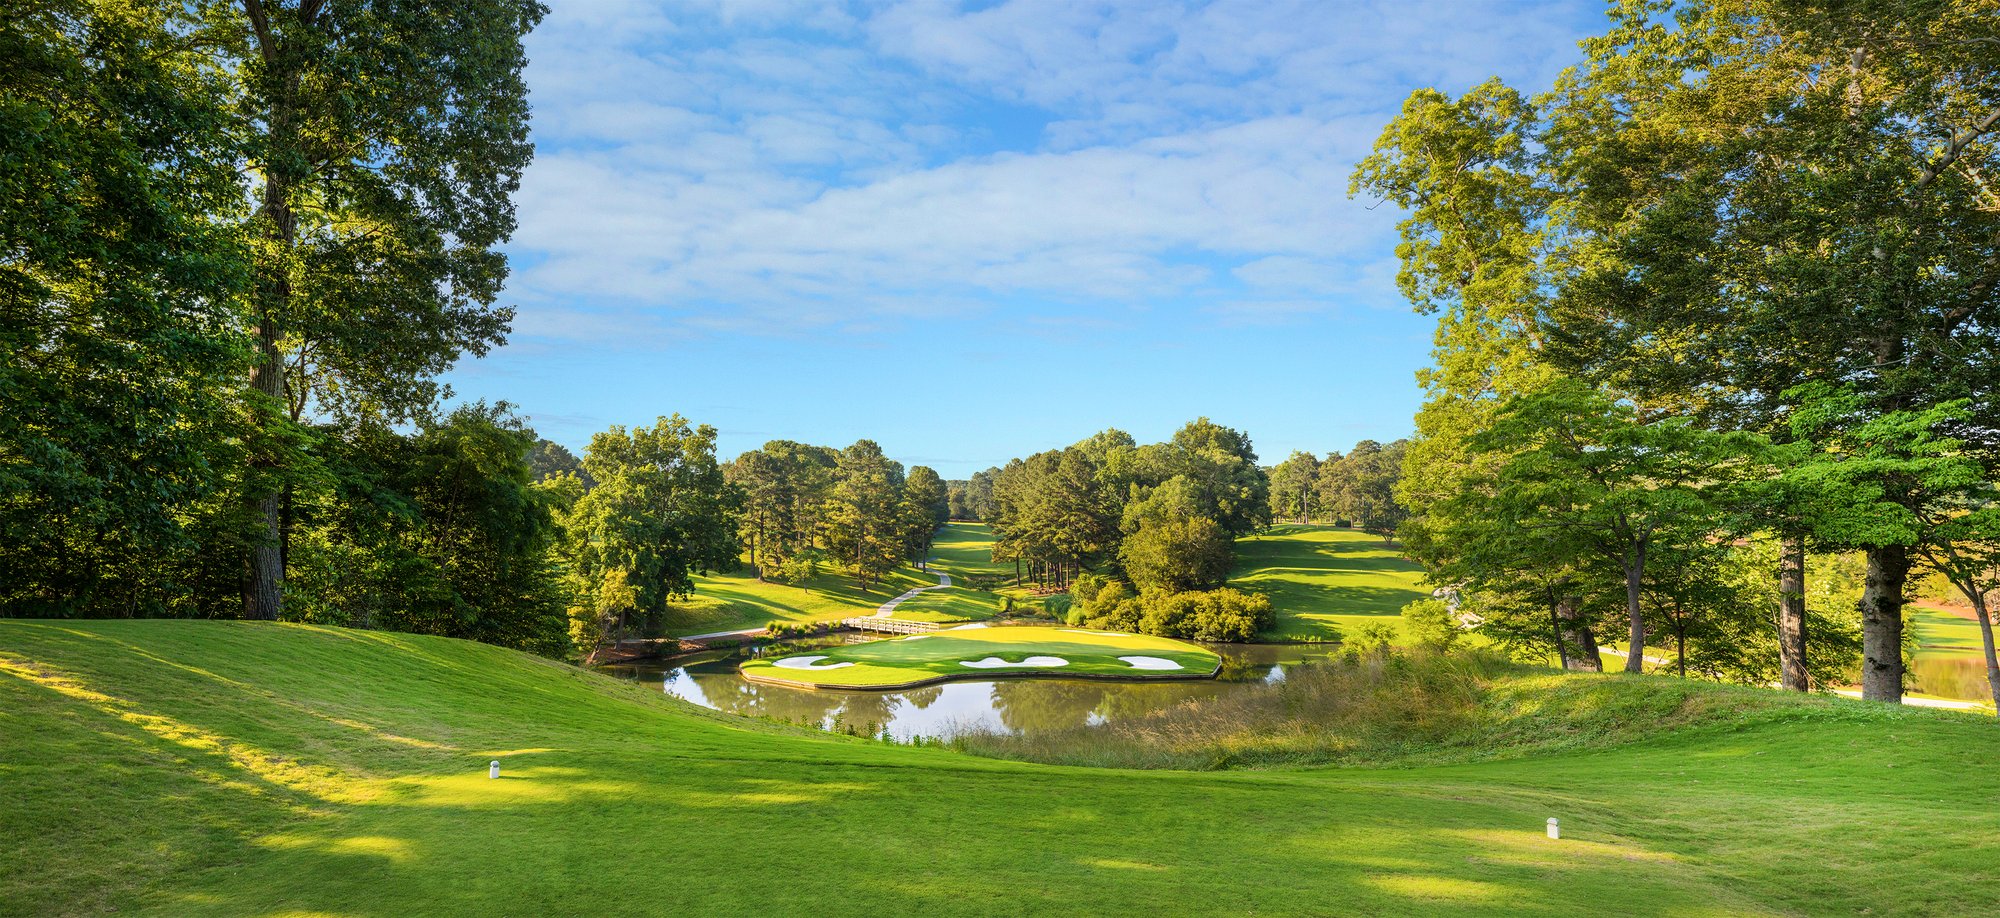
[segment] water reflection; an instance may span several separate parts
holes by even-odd
[[[767,652],[791,654],[816,645],[787,643],[780,645],[706,653],[667,662],[604,667],[605,672],[662,686],[666,693],[719,711],[866,734],[883,732],[904,742],[916,737],[942,737],[969,728],[1024,733],[1062,729],[1132,717],[1282,679],[1287,668],[1332,653],[1328,648],[1306,645],[1210,645],[1224,660],[1217,680],[1193,682],[1125,683],[1053,678],[1003,678],[951,682],[892,692],[817,692],[749,682],[737,675],[737,664],[747,657]]]

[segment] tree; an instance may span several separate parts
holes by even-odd
[[[237,592],[236,570],[211,568],[209,556],[243,542],[246,526],[222,497],[241,484],[244,448],[260,442],[241,424],[235,391],[249,363],[239,337],[239,301],[248,283],[248,251],[229,223],[245,211],[233,165],[241,152],[215,99],[225,93],[223,79],[188,33],[200,27],[196,10],[185,6],[53,1],[10,5],[0,23],[0,249],[0,478],[0,615],[210,615],[223,591]]]
[[[503,339],[511,311],[492,307],[506,274],[506,258],[497,248],[514,230],[513,192],[531,153],[521,39],[545,11],[534,0],[449,0],[424,4],[243,0],[239,8],[207,3],[203,32],[189,42],[221,50],[220,68],[236,80],[226,97],[240,130],[256,208],[247,225],[255,253],[249,309],[254,355],[249,377],[250,403],[262,426],[299,421],[310,407],[402,420],[432,402],[440,391],[433,378],[464,352],[481,353]],[[265,524],[244,584],[244,616],[271,620],[281,612],[283,497],[289,473],[284,453],[267,452],[257,460],[270,471],[250,478],[247,497]]]
[[[1321,461],[1310,452],[1294,451],[1285,461],[1269,471],[1272,518],[1292,519],[1302,524],[1309,522],[1316,507],[1315,492]],[[1328,462],[1338,461],[1338,454],[1329,457]]]
[[[1496,415],[1492,427],[1472,439],[1474,450],[1492,450],[1509,457],[1499,471],[1491,509],[1501,525],[1563,531],[1594,560],[1609,565],[1623,579],[1629,634],[1627,672],[1642,672],[1647,625],[1642,604],[1648,561],[1662,541],[1688,543],[1708,536],[1701,526],[1718,515],[1719,487],[1746,462],[1759,443],[1749,434],[1716,434],[1676,417],[1644,423],[1632,408],[1575,381],[1558,381],[1541,391],[1512,401]]]
[[[827,507],[828,536],[834,552],[858,582],[864,592],[905,557],[904,520],[898,513],[904,477],[902,466],[888,459],[874,441],[860,440],[840,453],[836,476]]]
[[[581,478],[587,489],[593,482],[583,475],[581,461],[563,445],[534,435],[534,431],[528,429],[527,433],[536,440],[529,453],[528,459],[533,478],[538,481],[562,474],[575,474]]]
[[[1790,406],[1787,394],[1812,381],[1849,387],[1874,418],[1927,410],[1957,399],[1976,398],[1976,432],[2000,429],[1993,392],[2000,351],[2000,210],[1990,177],[2000,165],[2000,101],[1990,75],[2000,68],[2000,21],[1988,3],[1866,3],[1813,6],[1767,0],[1726,0],[1716,3],[1630,3],[1618,9],[1612,33],[1589,44],[1590,62],[1564,79],[1549,103],[1548,174],[1570,201],[1571,270],[1549,326],[1549,354],[1615,390],[1658,394],[1718,427],[1778,428]],[[1901,698],[1902,605],[1911,563],[1910,544],[1900,539],[1866,544],[1871,586],[1865,598],[1863,697],[1892,702]],[[1797,541],[1784,568],[1796,571]]]
[[[1408,515],[1396,495],[1409,442],[1400,440],[1385,446],[1372,440],[1363,440],[1345,455],[1322,466],[1316,485],[1322,505],[1359,528],[1389,540]]]
[[[928,555],[938,529],[949,520],[948,497],[945,484],[933,469],[925,466],[912,466],[904,482],[901,497],[901,512],[905,528],[905,541],[910,559],[922,567]]]
[[[714,453],[716,430],[704,424],[696,428],[677,415],[658,419],[652,427],[614,427],[593,436],[582,462],[597,486],[581,492],[580,483],[568,486],[579,493],[568,507],[556,515],[564,533],[559,555],[579,596],[601,595],[614,585],[631,590],[631,610],[650,615],[664,615],[671,601],[693,594],[693,573],[736,563],[736,518],[742,498],[726,481]],[[570,475],[556,480],[575,483]],[[580,608],[598,608],[586,602]]]
[[[1123,543],[1119,553],[1126,573],[1140,590],[1173,593],[1218,588],[1226,582],[1232,558],[1233,541],[1219,523],[1201,516],[1180,517],[1148,517]]]

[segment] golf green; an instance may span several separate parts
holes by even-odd
[[[1221,657],[1196,645],[1162,637],[1054,627],[996,627],[970,626],[897,638],[752,660],[741,665],[742,676],[752,681],[825,689],[888,689],[909,687],[960,678],[984,678],[999,675],[1033,675],[1134,680],[1210,678],[1219,669]]]

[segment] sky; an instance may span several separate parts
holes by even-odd
[[[445,377],[460,397],[510,401],[542,435],[580,452],[594,432],[675,413],[716,428],[723,459],[779,438],[836,446],[873,438],[895,459],[955,478],[1115,426],[1151,443],[1200,416],[1249,432],[1263,461],[1409,435],[1434,320],[1414,313],[1395,290],[1396,207],[1347,194],[1349,175],[1412,90],[1433,86],[1453,95],[1493,75],[1537,92],[1578,59],[1577,41],[1606,23],[1595,0],[1548,3],[1429,0],[1098,4],[1066,1],[876,4],[551,0],[548,18],[526,39],[536,158],[523,177],[505,302],[517,310],[509,342]]]

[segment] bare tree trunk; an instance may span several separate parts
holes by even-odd
[[[1779,611],[1777,624],[1782,688],[1803,693],[1810,690],[1806,659],[1807,636],[1805,619],[1807,608],[1805,593],[1805,544],[1802,536],[1788,535],[1782,538],[1779,577]]]
[[[284,568],[282,538],[282,489],[267,486],[265,491],[249,496],[254,512],[262,521],[263,534],[251,548],[243,590],[243,617],[247,619],[273,621],[280,615]],[[254,392],[270,399],[269,405],[255,405],[252,410],[259,412],[262,424],[275,420],[275,407],[283,395],[283,366],[277,343],[277,331],[267,312],[259,321],[255,343],[257,362],[251,370],[250,385]],[[267,470],[275,466],[273,459],[256,460],[259,466]],[[283,280],[272,280],[270,286],[289,287]],[[277,295],[288,295],[288,289]]]
[[[1904,671],[1902,655],[1902,611],[1910,562],[1907,546],[1891,545],[1868,549],[1864,592],[1860,604],[1863,632],[1862,694],[1864,699],[1893,703],[1901,703]]]
[[[1563,624],[1563,642],[1565,646],[1565,666],[1573,671],[1603,672],[1603,667],[1598,646],[1592,630],[1579,611],[1580,599],[1574,596],[1564,596],[1556,603],[1556,616]]]
[[[2000,712],[2000,658],[1996,658],[1996,648],[1991,617],[1985,595],[1975,589],[1968,594],[1974,608],[1980,629],[1990,693],[1995,702],[1996,712]]]
[[[1628,673],[1643,673],[1645,641],[1645,627],[1642,615],[1641,598],[1644,558],[1644,550],[1641,546],[1633,563],[1628,566],[1626,572],[1626,595],[1629,620],[1628,652],[1624,671]]]

